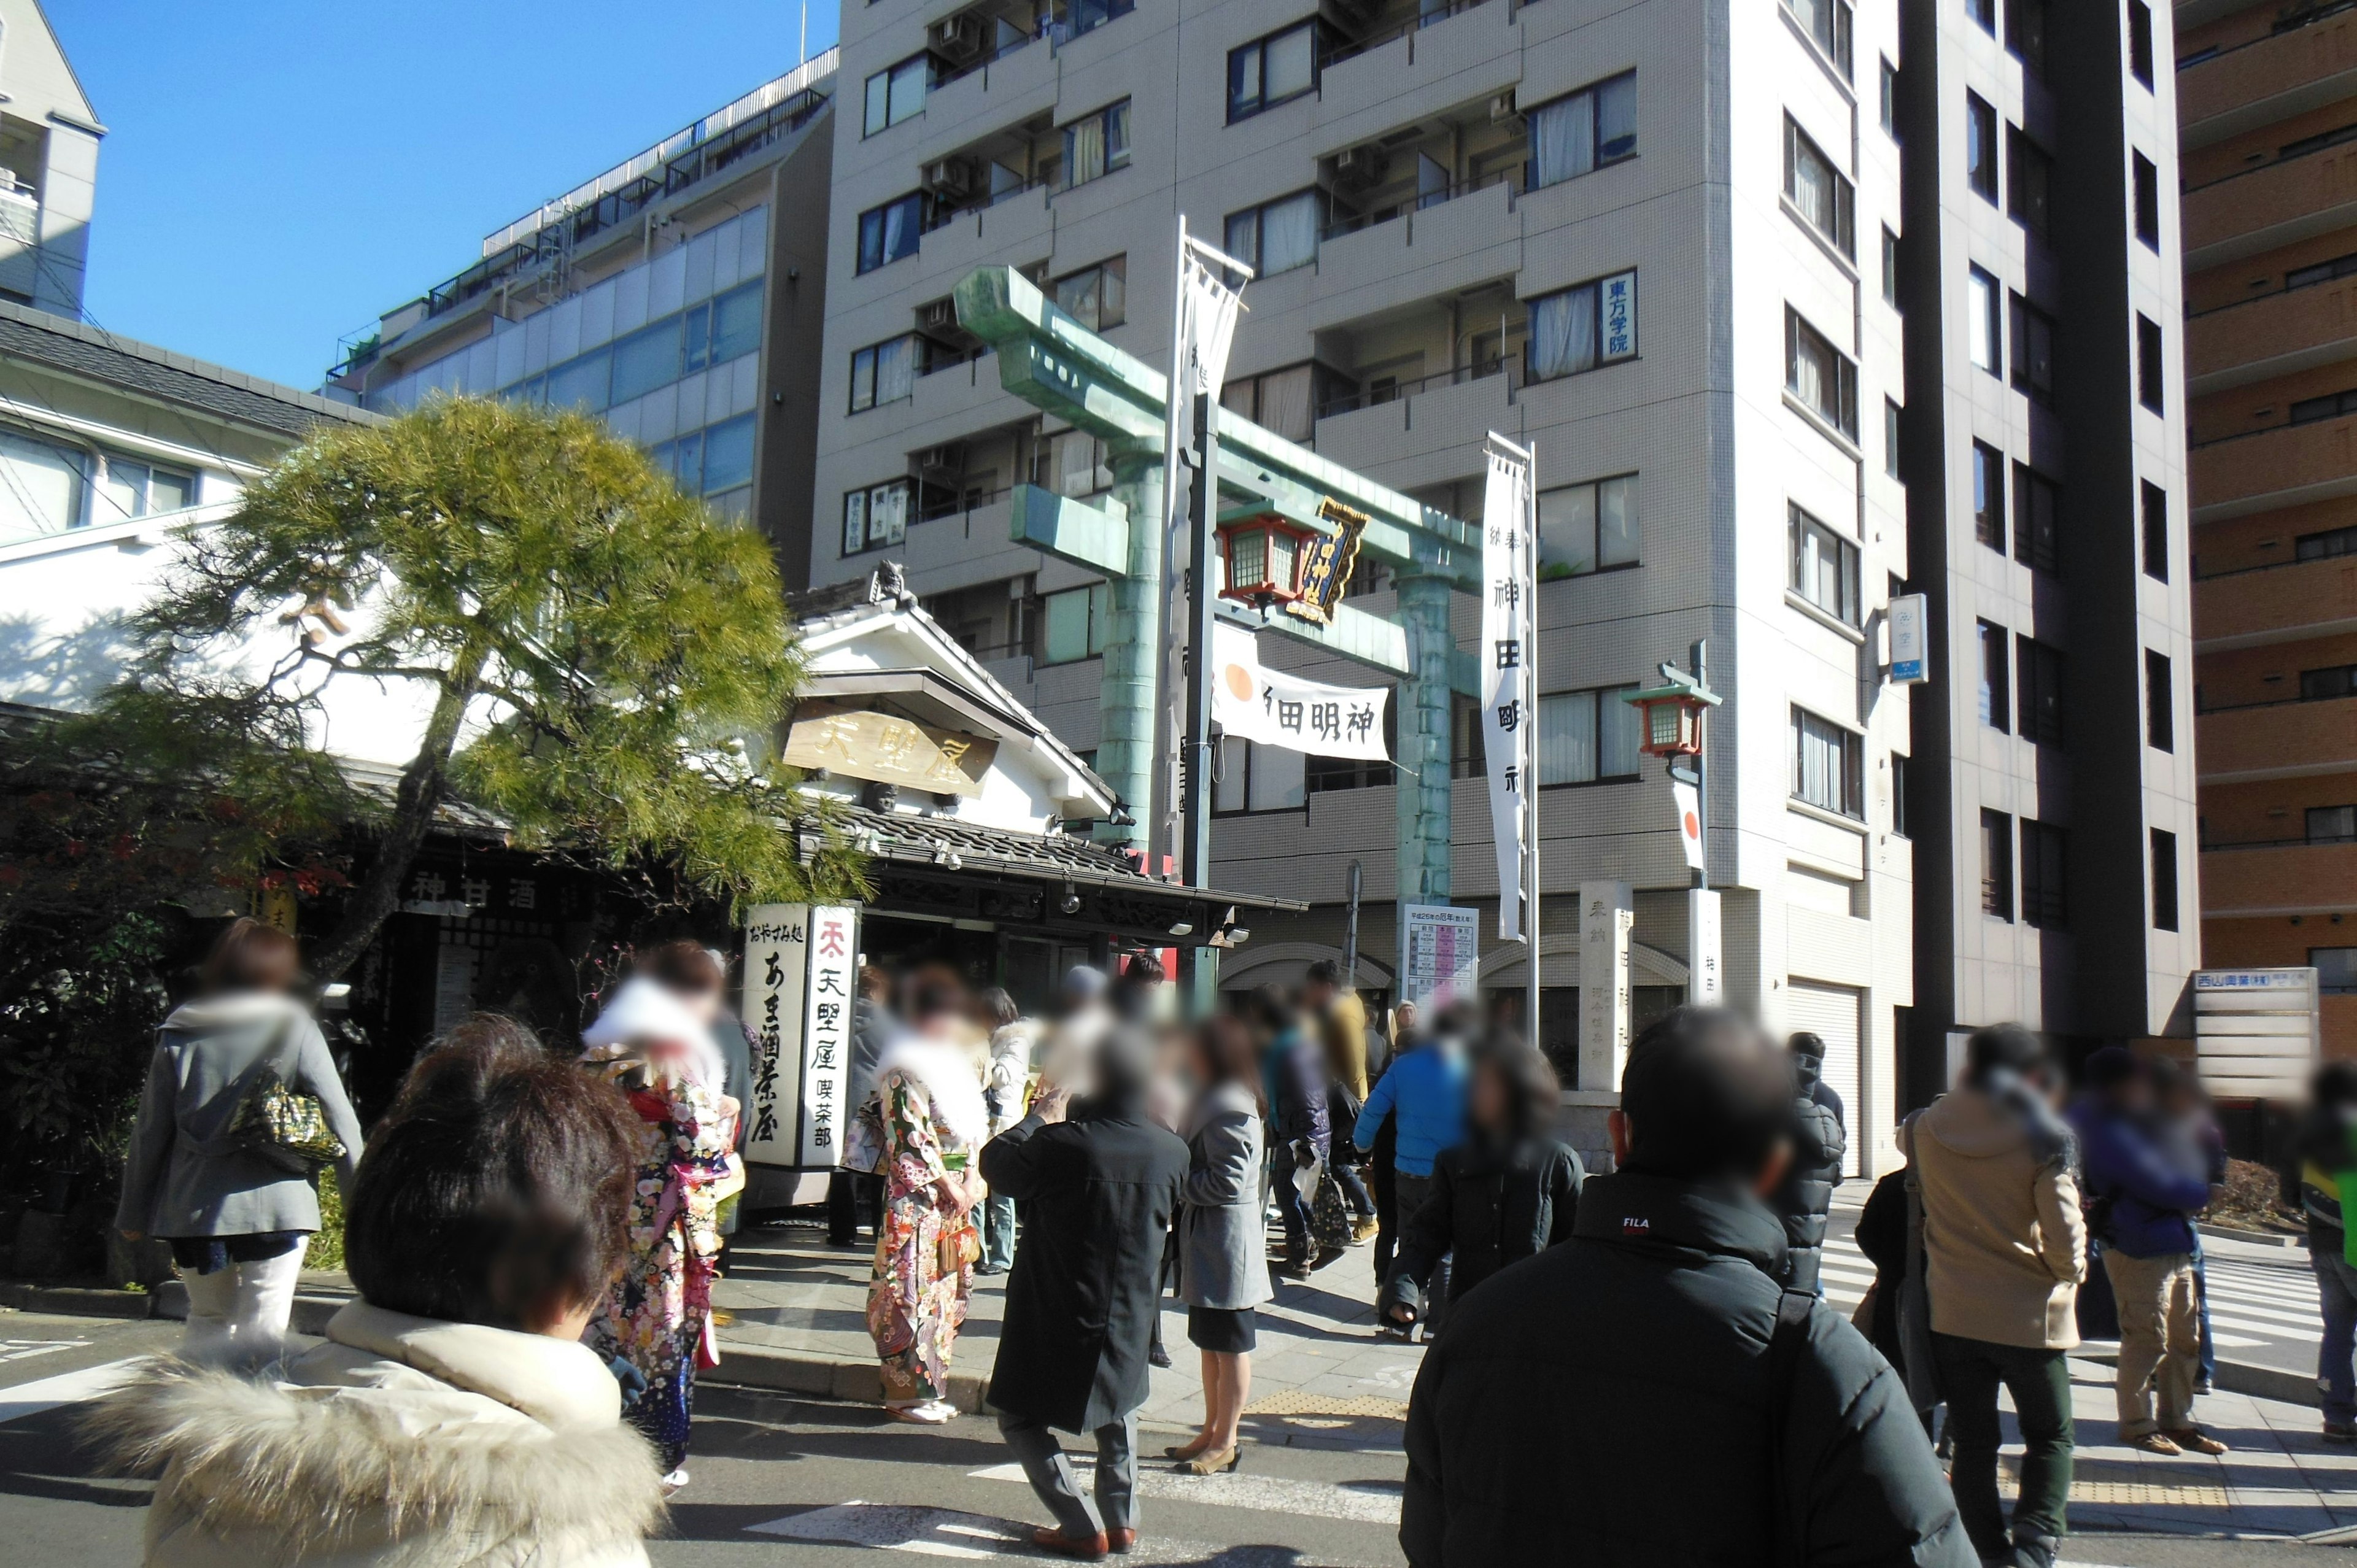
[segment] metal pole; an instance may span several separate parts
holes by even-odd
[[[1707,857],[1709,822],[1706,751],[1707,708],[1698,711],[1696,717],[1697,748],[1695,758],[1697,833],[1703,865],[1695,874],[1695,886],[1705,891],[1710,886]],[[1696,686],[1705,691],[1709,690],[1706,666],[1707,639],[1699,639],[1691,644],[1689,666]]]
[[[1355,857],[1348,867],[1348,908],[1344,952],[1344,984],[1346,989],[1355,990],[1362,878],[1362,864]]]
[[[1185,795],[1182,874],[1187,886],[1201,889],[1210,886],[1211,855],[1210,828],[1212,781],[1211,689],[1210,679],[1215,585],[1212,548],[1217,521],[1217,437],[1213,413],[1217,400],[1211,392],[1195,396],[1197,466],[1191,478],[1191,532],[1188,575],[1189,608],[1186,659]],[[1189,999],[1198,1016],[1207,1015],[1216,1001],[1217,950],[1200,946],[1190,950]]]
[[[1541,796],[1537,787],[1536,662],[1539,656],[1537,599],[1538,530],[1534,446],[1531,452],[1523,494],[1526,510],[1522,532],[1525,555],[1521,579],[1526,590],[1522,609],[1523,646],[1532,650],[1534,710],[1517,731],[1522,736],[1523,795],[1527,812],[1522,879],[1523,892],[1523,929],[1527,951],[1526,1005],[1526,1038],[1533,1047],[1543,1048],[1542,1012],[1543,968],[1541,932]]]

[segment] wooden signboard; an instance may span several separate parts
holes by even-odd
[[[979,796],[998,744],[996,740],[924,725],[893,714],[827,703],[805,703],[796,709],[782,759],[790,766],[967,798]]]

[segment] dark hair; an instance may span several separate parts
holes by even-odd
[[[1195,1032],[1196,1047],[1211,1070],[1207,1090],[1232,1082],[1243,1085],[1250,1091],[1258,1112],[1265,1117],[1267,1110],[1262,1076],[1251,1036],[1242,1023],[1232,1015],[1217,1015],[1203,1022]]]
[[[1788,1048],[1793,1056],[1820,1063],[1824,1059],[1826,1047],[1821,1036],[1813,1032],[1802,1031],[1791,1035],[1788,1043]]]
[[[2126,1085],[2145,1077],[2144,1065],[2133,1051],[2124,1047],[2113,1046],[2101,1048],[2089,1055],[2084,1064],[2084,1076],[2089,1086],[2099,1090],[2107,1090]]]
[[[1305,978],[1308,983],[1340,986],[1342,976],[1340,965],[1335,961],[1329,959],[1321,959],[1312,962],[1308,968]]]
[[[946,978],[929,977],[920,980],[913,988],[910,998],[909,1015],[913,1021],[920,1022],[943,1015],[963,1015],[965,1011],[961,988]]]
[[[2036,1035],[2020,1024],[2004,1023],[1974,1030],[1967,1039],[1965,1050],[1967,1080],[1978,1086],[1993,1073],[2000,1070],[2024,1077],[2036,1071],[2045,1060],[2045,1048]]]
[[[1506,1094],[1507,1133],[1515,1139],[1526,1138],[1550,1126],[1559,1102],[1560,1087],[1556,1075],[1544,1055],[1514,1037],[1491,1040],[1473,1054],[1473,1071],[1495,1074]]]
[[[2314,1104],[2322,1109],[2338,1110],[2357,1104],[2357,1063],[2342,1059],[2330,1059],[2317,1067],[2311,1080],[2309,1096]]]
[[[1002,987],[992,987],[982,993],[979,999],[983,1009],[989,1016],[994,1026],[1002,1027],[1017,1022],[1022,1015],[1019,1007],[1007,991]]]
[[[706,947],[688,938],[667,941],[639,955],[633,972],[650,978],[666,989],[683,995],[701,996],[725,988],[726,970]]]
[[[544,1050],[529,1032],[507,1018],[480,1014],[455,1030],[412,1068],[385,1119],[371,1134],[345,1213],[348,1273],[361,1295],[378,1307],[425,1317],[533,1331],[603,1294],[627,1253],[629,1206],[640,1157],[640,1122],[619,1090]]]
[[[1273,983],[1265,983],[1254,988],[1247,995],[1245,1005],[1246,1015],[1254,1022],[1276,1032],[1282,1032],[1294,1026],[1296,1020],[1290,1000],[1280,987]]]
[[[239,917],[216,938],[199,971],[199,993],[206,995],[242,991],[285,992],[300,978],[300,950],[293,938],[252,918]]]
[[[1673,1009],[1641,1033],[1631,1048],[1621,1084],[1621,1111],[1629,1127],[1630,1146],[1623,1168],[1688,1181],[1731,1177],[1747,1181],[1760,1176],[1792,1125],[1795,1084],[1791,1058],[1738,1015],[1717,1007],[1684,1005]]]
[[[1168,978],[1157,955],[1147,952],[1135,952],[1128,957],[1124,967],[1123,978],[1127,981],[1151,984],[1166,982]]]
[[[1102,1039],[1095,1059],[1095,1101],[1116,1106],[1136,1102],[1147,1090],[1154,1060],[1154,1040],[1147,1031],[1125,1022],[1109,1030]]]
[[[856,972],[856,987],[859,995],[876,1001],[888,1000],[892,982],[887,972],[874,964],[861,964]]]

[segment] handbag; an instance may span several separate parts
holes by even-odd
[[[252,1072],[224,1131],[233,1147],[292,1175],[308,1177],[317,1165],[342,1158],[348,1148],[330,1128],[323,1107],[316,1096],[293,1088],[287,1080],[292,1052],[285,1052],[283,1063],[265,1058]],[[293,1033],[291,1025],[281,1032],[279,1043],[283,1052]]]

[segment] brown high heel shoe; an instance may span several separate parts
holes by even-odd
[[[1163,1452],[1163,1457],[1176,1461],[1190,1460],[1208,1451],[1211,1445],[1208,1442],[1200,1437],[1185,1444],[1168,1446]]]
[[[1178,1472],[1200,1477],[1235,1471],[1240,1466],[1242,1450],[1240,1444],[1220,1451],[1207,1451],[1177,1466]]]

